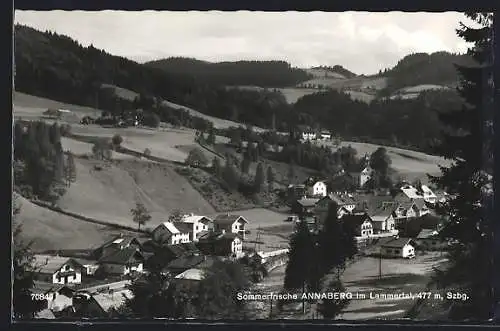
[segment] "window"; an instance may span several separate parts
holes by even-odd
[[[400,250],[398,249],[396,250],[394,250],[395,255],[396,254],[400,254]]]

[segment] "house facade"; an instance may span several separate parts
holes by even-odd
[[[37,254],[38,255],[34,255],[33,266],[37,269],[36,280],[56,284],[79,284],[82,280],[82,266],[75,260],[71,258],[57,256]]]
[[[317,202],[321,200],[317,198],[304,198],[306,199],[301,199],[294,202],[291,209],[293,213],[299,215],[299,217],[303,218],[309,216],[313,216],[315,211],[315,209]]]
[[[323,197],[327,196],[327,186],[325,182],[321,181],[316,181],[312,186],[308,188],[308,192],[310,196],[317,197]]]
[[[199,240],[199,234],[205,232],[213,230],[213,220],[205,216],[190,214],[183,216],[182,222],[187,224],[190,226],[189,237],[190,241],[194,241],[195,242]]]
[[[343,216],[341,220],[344,224],[352,229],[357,237],[363,238],[367,238],[373,235],[373,228],[372,221],[369,215],[365,213],[360,213],[356,214],[352,214]]]
[[[371,179],[373,174],[373,169],[372,171],[371,167],[367,166],[361,172],[359,176],[359,187],[364,187],[367,182]]]
[[[228,233],[223,230],[222,232],[213,234],[202,238],[198,241],[198,246],[203,253],[208,255],[221,256],[231,257],[235,258],[239,258],[243,256],[243,241],[238,234],[234,233]]]
[[[245,238],[245,227],[248,222],[243,216],[238,215],[224,214],[220,214],[215,217],[214,222],[214,231],[218,232],[222,232],[222,231],[231,233],[238,234],[243,241]]]
[[[131,247],[129,247],[116,251],[102,257],[99,261],[100,268],[104,273],[114,275],[127,275],[133,272],[143,272],[144,258],[142,254],[135,248]]]
[[[58,312],[72,305],[72,297],[75,291],[69,287],[61,284],[56,284],[44,283],[35,281],[34,286],[31,290],[31,293],[36,294],[41,294],[45,295],[47,303],[46,308],[53,312]]]
[[[381,245],[381,255],[385,257],[394,258],[410,258],[415,256],[415,243],[409,238],[398,238]]]
[[[174,245],[182,243],[186,243],[190,241],[190,236],[189,232],[182,232],[175,226],[173,222],[168,222],[168,221],[159,225],[153,230],[152,235],[153,240],[157,242],[169,245]]]

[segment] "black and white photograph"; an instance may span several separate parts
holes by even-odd
[[[13,31],[12,152],[12,320],[118,320],[143,319],[256,321],[261,320],[314,321],[490,321],[498,295],[492,288],[493,202],[493,14],[488,12],[305,12],[225,11],[15,10]]]

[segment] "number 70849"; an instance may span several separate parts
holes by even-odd
[[[46,294],[37,293],[33,293],[31,294],[31,298],[34,302],[35,301],[49,300],[51,296],[52,295]]]

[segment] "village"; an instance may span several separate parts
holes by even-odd
[[[267,245],[261,250],[260,240],[274,240],[260,237],[260,227],[252,227],[249,219],[236,213],[222,213],[215,215],[197,215],[190,213],[171,217],[146,234],[130,235],[119,235],[96,248],[85,250],[52,250],[34,255],[37,274],[32,298],[46,301],[45,309],[39,314],[39,318],[61,318],[74,315],[105,318],[122,305],[125,298],[132,295],[128,287],[134,279],[152,268],[172,277],[174,282],[187,286],[196,286],[204,277],[206,270],[217,261],[231,260],[248,265],[248,261],[253,261],[251,270],[253,281],[259,284],[276,269],[285,267],[288,257],[289,248]],[[298,224],[306,223],[311,232],[319,232],[324,225],[332,205],[337,207],[337,219],[353,229],[359,251],[357,255],[382,259],[399,259],[411,261],[418,254],[433,251],[446,251],[449,244],[438,237],[441,222],[435,211],[449,196],[445,193],[434,193],[428,186],[420,184],[417,188],[406,182],[401,183],[397,192],[385,190],[366,191],[361,189],[370,178],[373,171],[368,165],[355,175],[360,189],[352,192],[332,191],[327,181],[309,178],[302,184],[290,185],[286,190],[289,209],[281,223],[290,230],[285,236],[290,237]]]

